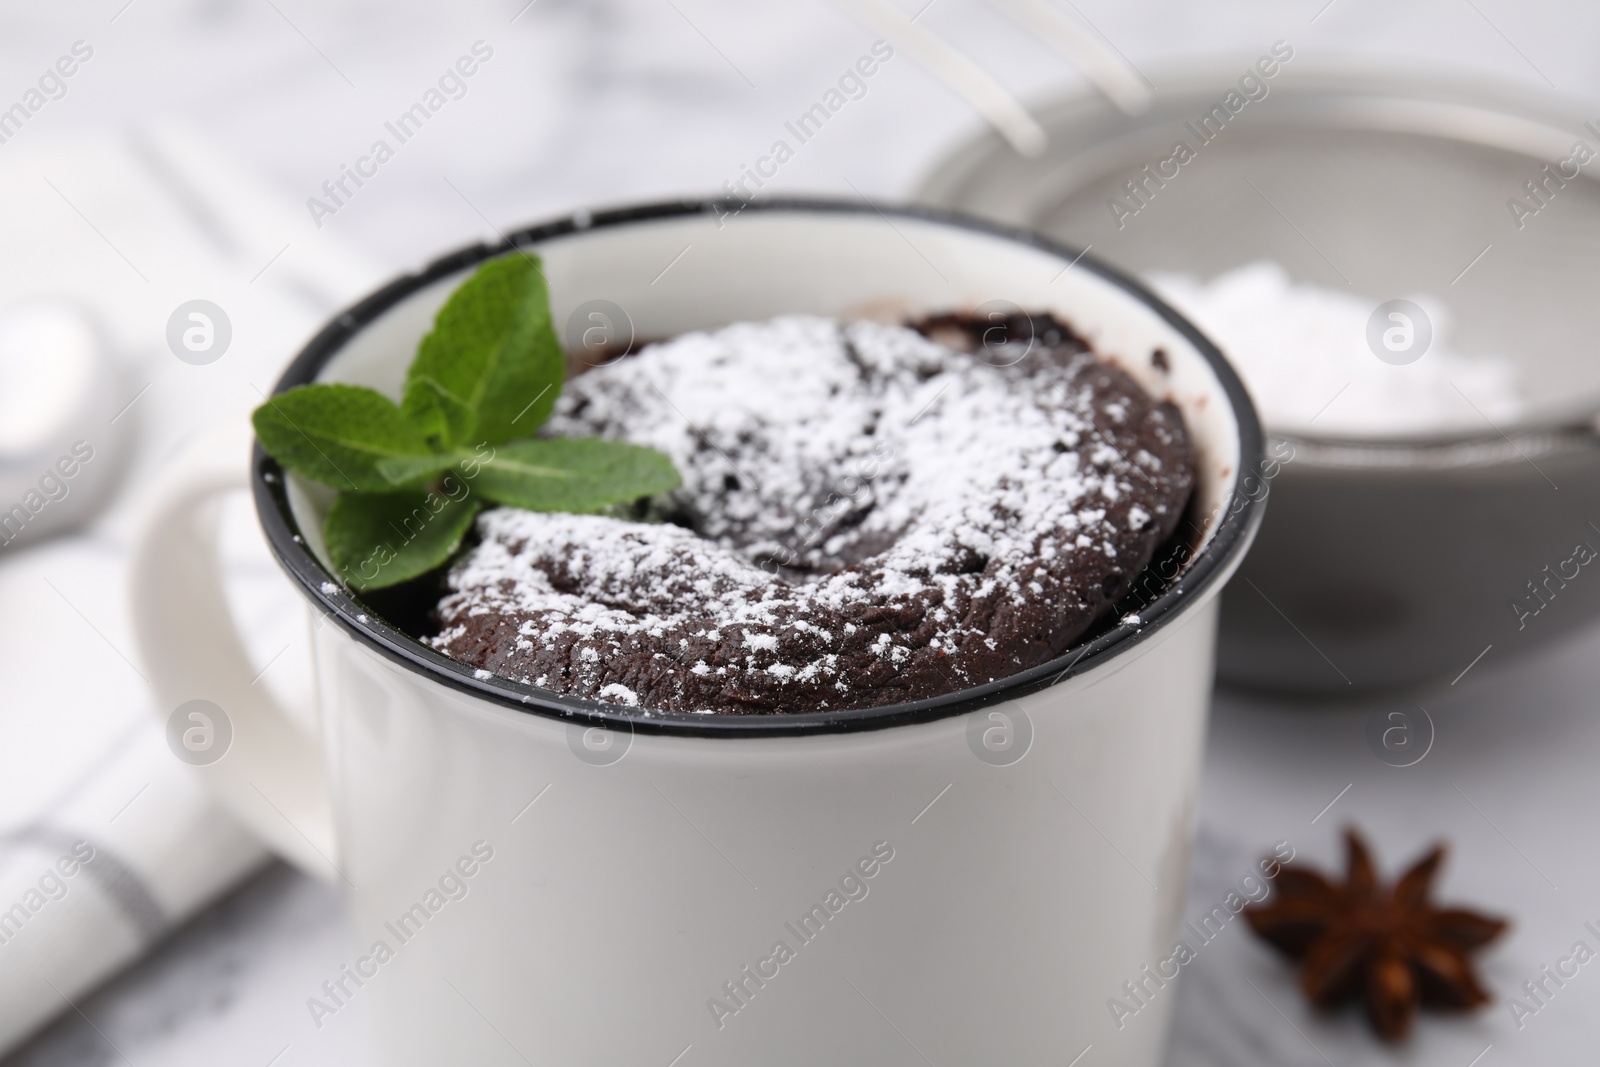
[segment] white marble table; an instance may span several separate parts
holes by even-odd
[[[177,116],[296,205],[315,195],[478,40],[493,48],[493,57],[414,140],[321,226],[385,270],[405,269],[454,244],[577,207],[714,191],[757,157],[875,38],[834,4],[702,0],[469,0],[446,5],[415,0],[132,0],[89,0],[76,5],[9,5],[0,16],[1,95],[17,92],[78,39],[93,45],[96,57],[0,151],[0,164],[29,144]],[[1443,834],[1456,845],[1444,892],[1517,917],[1516,931],[1486,958],[1485,976],[1502,997],[1562,953],[1600,913],[1600,864],[1588,847],[1587,819],[1599,800],[1600,721],[1593,714],[1599,631],[1520,665],[1485,664],[1434,704],[1437,745],[1419,765],[1397,770],[1374,759],[1362,739],[1369,708],[1312,709],[1220,696],[1209,748],[1190,911],[1207,912],[1264,846],[1283,838],[1320,865],[1336,860],[1338,827],[1352,819],[1370,830],[1389,869]],[[303,999],[348,956],[348,930],[336,892],[275,865],[3,1062],[9,1067],[75,1064],[367,1064],[360,1002],[319,1032],[308,1027]],[[1169,0],[1080,0],[1075,8],[1147,73],[1194,55],[1252,56],[1280,37],[1308,56],[1348,56],[1407,68],[1456,67],[1600,100],[1600,9],[1574,3],[1434,0],[1399,7],[1362,0],[1250,0],[1219,9]],[[1173,990],[1178,1018],[1171,1063],[1182,1067],[1403,1062],[1454,1065],[1565,1061],[1594,1046],[1600,981],[1583,974],[1519,1031],[1503,1001],[1470,1021],[1426,1021],[1408,1048],[1391,1056],[1346,1015],[1322,1020],[1299,1006],[1279,961],[1233,927],[1207,947]],[[895,60],[765,190],[892,198],[906,195],[941,150],[980,121],[964,103],[908,61]],[[935,0],[921,17],[1025,98],[1081,85],[1063,62],[978,0]],[[282,232],[285,247],[313,247],[319,233],[309,212]],[[171,305],[150,309],[157,327]]]
[[[1512,933],[1483,957],[1483,974],[1496,1003],[1469,1019],[1425,1015],[1412,1041],[1397,1053],[1378,1045],[1352,1012],[1321,1018],[1298,1001],[1288,968],[1238,924],[1223,928],[1164,994],[1177,998],[1170,1067],[1279,1067],[1402,1063],[1465,1066],[1485,1051],[1481,1064],[1563,1063],[1595,1044],[1600,983],[1585,970],[1519,1028],[1505,1000],[1587,934],[1582,924],[1600,920],[1600,857],[1589,845],[1588,814],[1600,807],[1600,715],[1596,706],[1600,627],[1538,657],[1484,672],[1428,706],[1436,728],[1434,747],[1420,763],[1400,770],[1376,759],[1364,739],[1369,706],[1316,709],[1219,694],[1208,747],[1197,850],[1186,912],[1195,921],[1213,909],[1274,841],[1290,841],[1300,861],[1326,866],[1340,862],[1339,831],[1350,822],[1369,832],[1385,870],[1391,871],[1440,837],[1452,842],[1453,854],[1441,880],[1441,896],[1515,917]],[[275,864],[88,1002],[10,1059],[5,1067],[114,1063],[180,1065],[213,1063],[282,1064],[358,1067],[367,1063],[363,1002],[356,1000],[319,1031],[310,1025],[303,999],[350,957],[351,947],[341,900],[334,889]]]

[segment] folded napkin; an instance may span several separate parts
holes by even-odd
[[[153,123],[138,131],[52,140],[31,130],[0,148],[0,248],[0,311],[25,298],[66,298],[96,322],[116,355],[117,421],[84,429],[98,462],[117,468],[114,495],[87,525],[54,540],[0,546],[0,936],[0,1053],[18,1041],[266,861],[265,848],[208,796],[190,768],[169,750],[164,720],[173,709],[153,707],[128,621],[126,567],[143,487],[172,453],[218,418],[244,418],[306,337],[332,312],[381,280],[382,269],[313,227],[300,207],[261,186],[176,125]],[[231,600],[268,686],[294,707],[308,709],[304,608],[271,562],[242,493],[223,520]],[[178,359],[167,343],[167,321],[178,306],[195,298],[214,302],[229,316],[233,339],[221,359],[200,366]]]

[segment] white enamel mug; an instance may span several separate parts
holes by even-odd
[[[578,216],[456,253],[393,283],[335,319],[294,361],[277,388],[313,381],[359,382],[396,395],[416,346],[444,299],[480,261],[516,246],[543,256],[558,324],[574,339],[593,325],[654,338],[787,312],[890,317],[1001,302],[1058,315],[1153,393],[1179,405],[1198,448],[1198,479],[1185,564],[1141,609],[1051,664],[948,697],[861,711],[772,716],[686,716],[597,704],[482,675],[411,640],[337,583],[319,535],[328,494],[244,449],[246,429],[190,452],[158,495],[138,553],[134,595],[143,650],[164,710],[198,699],[220,707],[232,734],[225,756],[200,769],[238,814],[287,857],[346,886],[364,948],[320,988],[305,990],[308,1037],[360,1000],[384,1064],[565,1065],[1064,1065],[1092,1045],[1086,1064],[1150,1067],[1161,1060],[1173,991],[1151,968],[1171,953],[1182,906],[1196,782],[1212,677],[1217,594],[1247,548],[1262,513],[1261,432],[1242,386],[1214,347],[1140,286],[1068,248],[960,217],[815,200],[756,205],[680,203]],[[284,710],[257,686],[221,594],[212,513],[219,494],[249,484],[271,547],[320,619],[312,629],[319,707]],[[1133,1018],[1109,1008],[1142,989]]]

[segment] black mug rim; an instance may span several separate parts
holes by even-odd
[[[1265,442],[1259,419],[1243,383],[1214,344],[1140,282],[1081,251],[1035,234],[944,210],[824,198],[796,197],[747,202],[736,199],[679,200],[579,213],[518,229],[494,243],[479,243],[447,253],[413,273],[400,276],[343,311],[307,343],[278,380],[273,395],[312,381],[347,342],[388,310],[422,288],[484,260],[551,239],[593,230],[696,215],[732,216],[745,212],[874,215],[929,222],[1007,239],[1071,262],[1129,293],[1183,335],[1209,363],[1231,405],[1239,437],[1239,457],[1218,528],[1180,577],[1142,612],[1138,625],[1120,625],[1046,663],[986,684],[928,699],[876,707],[804,713],[696,714],[623,707],[555,693],[496,676],[480,678],[474,668],[430,648],[372,614],[309,550],[290,506],[284,470],[254,442],[250,486],[265,537],[279,563],[313,603],[355,639],[392,662],[449,687],[506,708],[578,724],[622,731],[701,737],[773,737],[877,730],[961,715],[1048,688],[1132,650],[1181,614],[1182,608],[1214,585],[1247,547],[1264,510],[1265,496],[1240,489],[1262,463]]]

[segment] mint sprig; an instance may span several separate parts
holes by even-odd
[[[253,425],[264,448],[285,466],[312,479],[342,490],[371,493],[391,491],[398,485],[379,469],[389,460],[429,461],[435,452],[423,430],[392,401],[372,389],[342,384],[317,384],[294,388],[268,401],[254,412]]]
[[[517,253],[486,262],[449,297],[411,363],[401,404],[369,388],[334,383],[299,386],[271,399],[254,412],[253,423],[262,447],[285,467],[340,491],[327,516],[323,535],[342,579],[357,590],[378,589],[415,578],[443,564],[458,551],[479,509],[488,502],[544,511],[587,513],[674,489],[681,479],[667,456],[648,448],[608,439],[534,437],[552,412],[565,377],[565,360],[553,327],[545,278],[537,257]]]
[[[456,553],[482,505],[475,499],[459,497],[462,484],[451,479],[453,496],[434,490],[419,489],[378,495],[341,493],[332,504],[324,529],[328,551],[340,573],[352,587],[363,590],[376,589],[406,581],[426,573]]]
[[[422,341],[409,371],[402,408],[444,447],[502,442],[531,435],[549,416],[565,375],[565,359],[552,325],[547,289],[542,271],[535,258],[513,255],[486,262],[454,293],[436,317],[434,328]]]
[[[531,510],[581,513],[594,512],[614,504],[671,490],[681,482],[670,458],[652,449],[618,441],[593,438],[546,438],[514,441],[497,448],[493,457],[484,462],[476,482],[484,495],[499,502]]]

